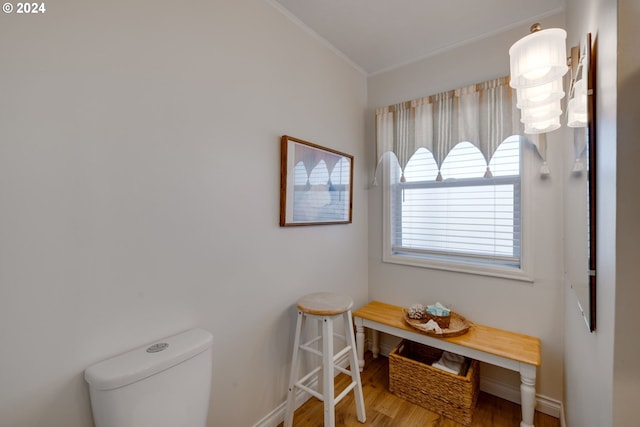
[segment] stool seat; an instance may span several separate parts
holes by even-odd
[[[308,294],[299,299],[297,303],[297,308],[305,313],[318,316],[332,316],[341,314],[351,309],[353,305],[353,299],[348,295],[329,292],[320,292],[318,293]]]

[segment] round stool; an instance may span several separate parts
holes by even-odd
[[[364,423],[366,419],[362,388],[357,358],[351,310],[353,299],[347,295],[329,292],[308,294],[297,301],[298,313],[285,417],[284,427],[292,427],[296,397],[296,388],[302,390],[324,402],[324,427],[335,427],[335,405],[352,390],[354,390],[357,415],[358,422]],[[307,374],[299,378],[300,350],[322,357],[322,364]],[[334,379],[335,371],[341,372],[351,377],[351,383],[336,396],[334,392]],[[319,322],[319,333],[307,341],[303,340],[302,335],[307,319],[313,319]],[[341,335],[334,333],[334,319],[343,319],[345,334]],[[340,339],[347,344],[338,353],[334,354],[334,336]],[[349,369],[344,368],[338,364],[345,355],[348,355]],[[314,380],[318,385],[313,387]],[[318,375],[321,370],[323,375]]]

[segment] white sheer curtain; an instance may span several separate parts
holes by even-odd
[[[516,106],[516,93],[509,85],[509,77],[504,77],[457,89],[381,108],[376,109],[377,153],[378,164],[384,154],[388,152],[394,153],[403,172],[412,155],[422,146],[431,152],[439,169],[449,152],[459,142],[468,141],[477,147],[484,156],[488,165],[490,160],[500,143],[512,135],[524,135],[519,111]],[[546,138],[542,135],[527,135],[525,140],[535,146],[538,153],[544,162],[541,170],[541,174],[549,174],[546,164]],[[488,166],[485,177],[492,177],[491,171]],[[439,173],[437,180],[443,179]],[[404,174],[400,180],[404,181]]]

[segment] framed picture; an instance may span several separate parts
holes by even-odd
[[[310,225],[343,224],[352,222],[353,174],[353,156],[299,139],[284,135],[281,139],[281,177],[280,200],[280,226],[299,226]]]

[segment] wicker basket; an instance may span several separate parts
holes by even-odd
[[[432,313],[425,312],[425,321],[428,322],[429,320],[433,320],[437,323],[440,328],[445,329],[449,328],[450,323],[451,315],[443,316],[439,316],[431,314]]]
[[[466,426],[470,426],[479,391],[479,366],[476,360],[467,359],[461,375],[457,375],[429,366],[434,362],[439,360],[443,351],[413,342],[404,340],[389,354],[389,388],[392,393],[409,401]]]

